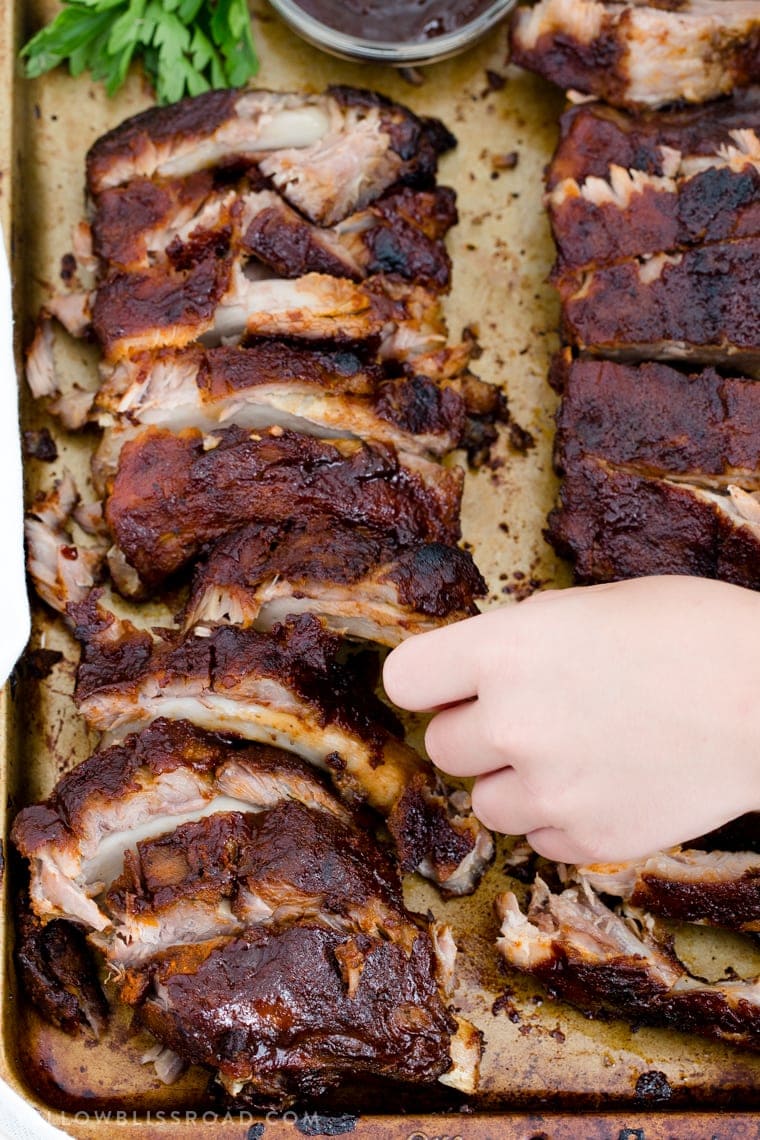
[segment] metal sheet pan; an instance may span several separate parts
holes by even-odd
[[[72,1136],[102,1135],[107,1120],[135,1137],[202,1135],[234,1139],[344,1133],[369,1137],[609,1138],[758,1137],[760,1127],[760,1057],[670,1032],[588,1020],[568,1007],[548,1000],[533,983],[502,973],[493,946],[497,926],[490,910],[494,893],[508,882],[503,870],[505,846],[474,898],[446,903],[420,881],[408,884],[408,902],[452,922],[461,951],[456,1005],[483,1029],[486,1043],[481,1096],[465,1106],[437,1094],[399,1098],[387,1091],[354,1090],[332,1108],[332,1123],[275,1118],[204,1119],[206,1073],[195,1068],[170,1089],[162,1086],[138,1060],[146,1039],[134,1038],[127,1019],[116,1017],[108,1036],[96,1045],[73,1040],[41,1022],[18,994],[12,966],[12,867],[3,884],[0,964],[3,1026],[2,1076]],[[539,81],[506,65],[503,28],[465,56],[428,69],[419,87],[388,70],[338,63],[293,38],[260,0],[253,7],[263,87],[320,89],[332,81],[374,87],[425,113],[443,117],[460,139],[458,149],[443,161],[440,179],[458,190],[461,220],[451,239],[455,281],[447,310],[453,335],[471,325],[483,349],[475,367],[481,375],[504,386],[514,418],[531,434],[532,447],[520,451],[505,431],[490,465],[467,477],[463,520],[465,537],[490,583],[489,604],[508,602],[537,587],[567,585],[569,575],[542,539],[542,526],[557,489],[551,467],[554,397],[544,379],[558,324],[556,302],[546,279],[554,253],[541,203],[541,173],[554,145],[561,100]],[[19,78],[18,44],[56,9],[51,0],[7,0],[0,7],[0,208],[14,263],[19,358],[38,307],[60,284],[61,256],[70,250],[70,234],[83,209],[83,159],[87,148],[102,131],[150,103],[150,93],[137,74],[113,103],[90,81],[56,73],[33,83]],[[71,701],[77,647],[51,615],[35,604],[33,641],[1,703],[3,837],[18,807],[47,793],[59,774],[83,758],[92,746]],[[698,930],[684,950],[716,977],[726,960],[760,973],[760,954],[734,940]],[[28,463],[28,495],[49,484],[65,464],[83,481],[91,443],[57,431],[59,461]],[[666,1075],[672,1096],[656,1106],[636,1095],[638,1078],[654,1070]],[[78,376],[93,375],[94,355],[86,346],[68,345],[60,365]],[[45,419],[23,394],[23,427],[40,426]],[[55,651],[61,657],[48,673],[40,650]],[[518,162],[509,170],[499,156],[515,153]]]

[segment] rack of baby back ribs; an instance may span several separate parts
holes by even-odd
[[[103,734],[97,751],[60,779],[47,801],[21,811],[12,838],[30,866],[29,909],[20,919],[19,965],[31,998],[60,1027],[98,1029],[107,1013],[91,952],[111,971],[119,998],[158,1042],[148,1057],[168,1082],[189,1062],[211,1067],[217,1092],[237,1104],[284,1105],[364,1074],[473,1091],[477,1083],[481,1035],[448,1007],[457,949],[447,926],[404,909],[399,875],[416,869],[449,896],[472,892],[492,854],[492,839],[472,815],[467,793],[447,788],[376,693],[377,648],[473,613],[486,587],[469,554],[458,546],[463,467],[441,461],[456,448],[482,456],[505,409],[497,390],[468,372],[468,346],[448,343],[441,304],[451,273],[444,237],[456,218],[455,194],[435,182],[438,154],[455,144],[445,127],[367,91],[335,88],[320,96],[223,90],[136,115],[96,141],[87,157],[88,220],[76,234],[77,263],[95,273],[91,291],[54,297],[40,319],[27,363],[30,387],[70,429],[94,423],[104,430],[91,467],[96,499],[84,502],[68,475],[32,505],[27,524],[29,571],[41,597],[64,615],[82,646],[74,702],[90,728]],[[95,340],[101,351],[99,388],[63,387],[53,352],[56,323]],[[172,628],[157,631],[119,616],[114,591],[133,601],[182,597]]]
[[[533,8],[518,9],[511,28],[512,60],[583,96],[562,115],[559,145],[546,171],[546,203],[558,253],[552,277],[561,298],[563,344],[550,379],[560,394],[554,462],[562,479],[559,504],[549,517],[548,538],[572,563],[581,585],[663,573],[702,575],[760,590],[760,88],[760,3],[688,0],[673,4],[599,3],[594,0],[541,0]],[[760,816],[751,814],[727,829],[681,848],[622,864],[553,869],[536,878],[526,915],[511,891],[496,899],[502,926],[499,949],[511,965],[534,976],[588,1013],[611,1012],[637,1022],[670,1025],[752,1048],[760,1048],[760,978],[705,983],[677,958],[669,922],[709,924],[747,933],[760,931]]]

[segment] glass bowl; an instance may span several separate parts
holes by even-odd
[[[270,0],[271,5],[284,21],[311,44],[342,59],[370,62],[400,67],[413,67],[432,63],[449,58],[467,49],[505,17],[516,4],[518,0],[494,0],[485,11],[453,31],[421,40],[409,41],[386,41],[366,39],[339,31],[304,11],[295,0]]]

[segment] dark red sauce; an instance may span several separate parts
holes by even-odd
[[[322,23],[343,33],[374,42],[423,42],[460,29],[492,7],[493,0],[400,0],[297,0],[298,7]]]

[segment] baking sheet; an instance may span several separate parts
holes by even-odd
[[[447,310],[453,339],[469,325],[483,349],[473,369],[504,387],[514,419],[530,434],[531,448],[516,449],[505,431],[488,466],[466,477],[463,533],[490,586],[489,604],[509,603],[535,588],[568,585],[568,572],[543,541],[542,527],[557,490],[550,460],[555,399],[545,379],[558,321],[557,303],[546,279],[554,253],[541,203],[541,173],[555,142],[561,99],[539,80],[506,65],[503,27],[463,57],[426,69],[418,86],[390,70],[341,63],[311,49],[291,34],[265,5],[256,2],[252,9],[262,68],[255,82],[278,89],[319,89],[336,82],[373,87],[425,114],[441,116],[460,139],[458,148],[441,163],[440,181],[458,189],[461,220],[449,239],[455,272]],[[497,925],[490,909],[494,893],[510,884],[502,869],[505,844],[474,898],[444,903],[433,889],[414,879],[407,886],[407,902],[452,923],[460,949],[456,1006],[483,1030],[486,1040],[481,1094],[465,1108],[500,1113],[482,1118],[460,1113],[461,1100],[443,1089],[401,1097],[378,1089],[352,1090],[332,1111],[363,1113],[356,1132],[368,1136],[613,1136],[640,1137],[637,1111],[661,1107],[636,1096],[637,1080],[653,1069],[664,1074],[673,1093],[666,1105],[749,1110],[760,1104],[760,1057],[668,1031],[591,1021],[561,1003],[553,1002],[532,982],[502,971],[493,946]],[[34,82],[20,79],[13,48],[56,11],[50,0],[0,4],[3,132],[0,204],[10,217],[18,328],[27,343],[38,306],[61,287],[61,257],[71,249],[71,229],[83,213],[84,152],[100,133],[151,102],[150,92],[137,73],[113,102],[84,76],[76,81],[60,71]],[[204,1112],[207,1072],[195,1068],[167,1089],[138,1060],[150,1039],[133,1035],[125,1014],[98,1045],[69,1038],[41,1021],[15,993],[6,899],[2,967],[4,1074],[73,1135],[98,1135],[104,1124],[86,1113],[105,1112],[136,1136],[185,1135],[188,1126],[218,1137],[262,1135],[245,1121],[160,1120],[158,1112]],[[93,745],[70,701],[78,648],[44,607],[35,604],[33,640],[4,705],[7,824],[19,806],[48,794],[59,774],[86,756]],[[758,1136],[755,1113],[706,1122],[704,1117],[646,1118],[646,1136]],[[691,949],[704,974],[717,977],[726,961],[760,974],[760,954],[734,938],[696,930]],[[65,465],[84,486],[91,442],[56,430],[59,456],[57,463],[27,462],[28,496],[47,486]],[[66,375],[94,385],[94,350],[71,341],[60,353]],[[24,392],[24,427],[48,423]],[[292,1119],[265,1121],[266,1134],[296,1134]],[[582,1134],[575,1131],[574,1117],[529,1115],[546,1111],[584,1111]],[[602,1106],[625,1112],[610,1118],[586,1115]],[[149,624],[166,621],[160,607],[147,607]],[[457,1115],[441,1118],[415,1115],[446,1107]],[[43,677],[50,649],[62,657]],[[517,164],[508,170],[502,156],[515,153]]]

